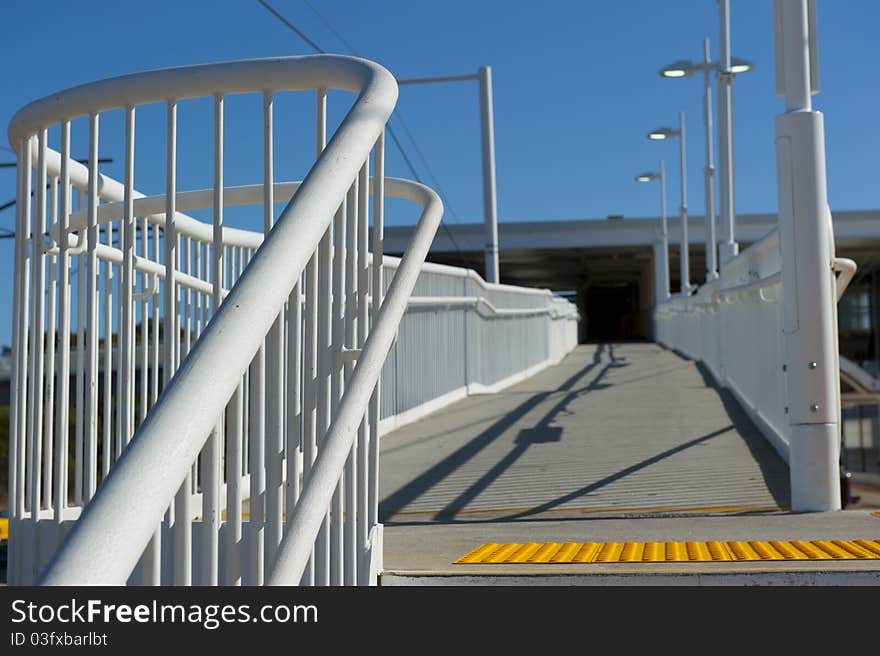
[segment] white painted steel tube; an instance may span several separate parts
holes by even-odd
[[[55,453],[56,481],[54,502],[55,522],[59,524],[62,520],[62,512],[67,504],[67,459],[68,449],[70,397],[70,282],[69,259],[67,240],[63,240],[59,243],[58,268],[59,292],[58,319],[59,333],[59,363],[57,374],[58,403],[56,409],[56,424],[58,428]],[[71,198],[68,167],[70,147],[70,123],[66,121],[61,124],[61,138],[62,160],[60,184],[61,188],[58,219],[62,234],[66,234]]]
[[[89,117],[89,188],[88,197],[89,219],[87,231],[87,273],[85,293],[86,297],[86,318],[85,327],[87,339],[85,379],[85,404],[83,456],[83,500],[88,502],[94,494],[96,486],[97,410],[98,373],[97,369],[98,351],[98,287],[97,283],[98,269],[98,260],[96,251],[99,237],[97,219],[98,191],[98,175],[97,171],[99,118],[95,113]]]
[[[679,215],[680,219],[681,241],[680,271],[681,285],[680,290],[682,295],[689,295],[691,291],[690,279],[689,254],[688,220],[687,197],[686,144],[685,121],[684,112],[679,112],[679,125],[678,132],[680,152],[680,187],[681,199]]]
[[[288,526],[297,529],[286,531],[273,568],[266,582],[270,585],[294,585],[299,582],[309,557],[312,539],[317,533],[354,439],[358,426],[370,400],[371,392],[376,384],[383,364],[405,310],[407,301],[417,280],[422,262],[427,254],[442,215],[442,204],[438,196],[428,188],[422,187],[424,211],[402,262],[381,305],[352,376],[348,391],[340,405],[339,412],[329,430],[321,452],[316,460],[309,485],[305,488],[297,506],[288,518]],[[382,170],[377,170],[376,175],[378,179]]]
[[[801,511],[827,511],[840,509],[839,456],[840,397],[835,283],[833,270],[834,245],[830,210],[827,202],[823,115],[811,109],[809,68],[810,66],[807,0],[783,0],[779,5],[784,68],[786,112],[776,118],[776,136],[780,237],[782,260],[782,325],[790,438],[790,472],[793,509]]]
[[[330,417],[334,417],[343,391],[343,362],[338,356],[344,349],[345,243],[345,221],[348,210],[347,204],[352,195],[353,188],[350,188],[344,205],[336,213],[333,224],[332,292],[331,317],[331,348],[328,353],[328,362],[330,369]],[[330,549],[330,584],[335,586],[344,585],[343,543],[343,497],[342,478],[341,476],[331,502]]]
[[[733,75],[730,71],[731,62],[729,17],[730,13],[729,0],[717,0],[719,13],[720,49],[720,70],[717,77],[719,89],[718,100],[718,144],[719,148],[718,170],[720,234],[719,253],[721,265],[737,255],[738,247],[735,237],[735,223],[733,133],[732,98]]]
[[[361,189],[368,184],[366,163],[361,169],[354,187],[350,190],[347,200],[347,209],[345,235],[346,240],[344,330],[343,349],[357,349],[356,333],[357,329],[357,300],[358,252],[357,248],[358,222],[360,215],[360,203],[365,194],[361,194]],[[358,552],[357,543],[357,486],[356,455],[358,446],[357,437],[348,455],[343,473],[344,487],[344,561],[343,584],[348,585],[356,585]],[[344,363],[344,385],[348,386],[354,366],[350,360]]]
[[[712,100],[710,43],[708,37],[704,41],[703,76],[703,117],[705,137],[705,151],[706,163],[704,169],[705,206],[706,278],[706,282],[718,278],[715,214],[715,170],[714,166]]]
[[[266,396],[265,445],[266,489],[265,493],[266,513],[266,532],[263,570],[274,558],[275,550],[281,539],[283,495],[283,370],[282,365],[284,349],[283,314],[279,313],[269,332],[266,342],[266,370],[265,392]],[[263,99],[264,172],[263,193],[264,231],[267,235],[274,223],[274,197],[273,94],[265,91]]]
[[[43,584],[124,582],[137,561],[164,509],[185,477],[219,415],[276,318],[302,270],[391,113],[398,92],[393,77],[382,68],[357,59],[333,58],[303,58],[307,70],[320,72],[326,80],[349,82],[361,93],[304,182],[296,197],[288,204],[268,239],[264,242],[142,426],[102,486],[102,491],[87,507],[40,580]],[[185,76],[198,88],[207,78],[211,96],[219,88],[230,89],[229,80],[210,79],[211,75],[193,76],[190,69]],[[260,81],[259,68],[244,67],[257,76],[247,80],[249,88]],[[107,564],[99,569],[92,566],[96,559]],[[138,493],[144,489],[153,490],[151,496]],[[203,381],[210,379],[214,383],[206,389]],[[163,87],[161,95],[167,97],[168,89]]]
[[[134,170],[135,108],[130,106],[126,108],[125,141],[125,214],[122,224],[122,242],[123,257],[120,299],[123,305],[121,320],[122,324],[121,385],[124,391],[121,408],[123,422],[121,438],[123,445],[128,445],[134,426],[134,372],[135,314],[133,293],[135,282],[133,263],[135,244],[136,221],[133,208]]]
[[[44,388],[45,400],[43,406],[44,415],[43,423],[44,427],[42,496],[44,508],[52,509],[54,504],[53,489],[53,480],[57,479],[57,471],[53,470],[55,461],[54,446],[55,373],[56,355],[56,298],[57,292],[56,269],[56,257],[49,255],[46,259],[48,273],[46,323],[47,336],[46,369],[44,373]],[[47,223],[57,221],[58,199],[58,179],[52,176]],[[49,244],[47,243],[43,249],[47,252]]]
[[[496,186],[493,100],[491,67],[483,66],[478,71],[481,125],[481,140],[485,235],[485,279],[491,283],[499,283],[499,250],[497,216],[497,203]]]
[[[661,275],[660,279],[660,294],[664,302],[670,298],[670,264],[668,234],[666,192],[665,160],[660,160],[659,164],[660,178],[661,231],[661,256],[660,271]]]
[[[369,192],[367,183],[369,162],[365,162],[361,172],[361,182],[359,188],[359,214],[357,226],[357,334],[356,348],[362,351],[368,331],[369,315],[369,306],[367,300],[369,292],[369,259],[368,255],[369,229],[369,214],[368,210]],[[369,499],[365,484],[368,480],[368,458],[370,434],[367,417],[363,416],[358,427],[356,463],[356,477],[359,484],[360,493],[357,499],[357,509],[355,513],[357,538],[358,561],[357,566],[357,585],[367,585],[369,572],[366,561],[369,553]],[[347,384],[351,385],[349,376]]]
[[[46,174],[45,153],[48,134],[44,129],[38,135],[38,152],[34,194],[34,207],[31,236],[31,255],[33,292],[33,304],[31,310],[31,346],[29,372],[29,404],[28,427],[30,452],[28,485],[30,489],[29,500],[32,520],[36,521],[43,502],[42,478],[44,474],[42,461],[44,418],[43,413],[44,389],[45,301],[45,258],[43,244],[43,237],[46,225]]]
[[[385,135],[383,130],[376,141],[374,154],[373,216],[372,239],[372,301],[371,316],[372,322],[368,334],[375,330],[384,300],[384,212],[385,166],[384,155]],[[372,393],[369,410],[369,429],[370,433],[368,455],[367,489],[369,516],[369,528],[371,532],[378,523],[378,466],[379,452],[380,386],[377,381]],[[404,263],[402,261],[394,277],[396,279],[400,273]],[[423,203],[423,207],[427,207],[428,203]]]

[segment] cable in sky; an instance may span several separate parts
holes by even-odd
[[[440,184],[417,145],[410,131],[406,126],[402,116],[399,111],[395,109],[396,113],[428,172],[445,206],[454,217],[458,218],[452,206],[448,201]],[[322,54],[327,53],[318,44],[266,2],[262,0],[256,1],[285,25],[309,44],[313,49]],[[418,183],[423,183],[422,177],[418,173],[391,125],[386,124],[388,133],[404,160],[412,175]],[[309,9],[325,24],[352,54],[359,56],[353,47],[330,23],[319,11],[306,0],[304,0]],[[441,225],[458,253],[465,267],[470,267],[470,263],[455,239],[446,222],[441,220]]]

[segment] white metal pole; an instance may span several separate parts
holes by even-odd
[[[724,264],[738,253],[738,245],[735,240],[735,225],[732,122],[732,84],[733,76],[730,70],[729,0],[718,0],[720,27],[720,69],[718,77],[719,91],[718,107],[719,139],[719,167],[718,165],[721,236],[719,247],[720,263]]]
[[[481,116],[483,185],[485,236],[485,278],[488,283],[499,283],[499,258],[495,161],[493,104],[491,67],[484,66],[479,69],[480,106]]]
[[[775,37],[782,40],[780,71],[783,77],[786,111],[776,119],[776,138],[780,240],[782,260],[782,326],[786,383],[792,508],[796,511],[837,511],[841,506],[839,474],[839,417],[840,409],[836,315],[836,287],[831,265],[835,254],[830,210],[827,203],[823,115],[811,109],[810,58],[807,0],[782,0],[775,4],[777,32]]]
[[[666,197],[665,164],[665,160],[660,159],[660,189],[661,211],[661,233],[662,247],[661,274],[660,285],[664,302],[670,298],[669,259],[668,227],[667,220]]]
[[[688,226],[687,199],[686,176],[686,142],[684,113],[679,111],[679,134],[680,156],[680,179],[681,199],[680,212],[681,234],[681,254],[680,259],[681,293],[684,297],[690,294],[689,265],[689,249]]]
[[[705,141],[706,163],[704,170],[705,186],[705,214],[706,236],[706,282],[718,278],[716,252],[715,215],[715,189],[714,180],[715,172],[712,134],[713,130],[712,111],[710,43],[707,37],[704,42],[703,76],[704,80],[703,113],[705,132]]]

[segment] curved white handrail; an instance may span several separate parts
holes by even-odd
[[[288,57],[256,59],[169,68],[110,78],[77,86],[29,103],[15,114],[9,124],[8,137],[16,152],[21,140],[48,126],[67,120],[112,109],[173,100],[264,91],[289,91],[332,88],[360,94],[361,113],[372,114],[374,120],[381,119],[390,99],[392,106],[398,96],[395,78],[383,67],[368,60],[350,56],[330,55],[309,55]]]
[[[570,317],[571,308],[559,309],[552,307],[524,308],[498,308],[489,300],[481,296],[452,296],[448,297],[436,296],[428,296],[426,297],[411,297],[409,301],[409,307],[442,307],[446,308],[459,307],[470,307],[483,308],[488,316],[508,317],[519,316],[533,316],[548,315],[552,318]]]
[[[109,108],[156,100],[276,88],[341,88],[359,92],[359,96],[273,228],[207,326],[77,522],[41,578],[40,584],[124,584],[226,405],[265,338],[382,131],[396,101],[397,89],[393,76],[377,64],[351,58],[330,56],[263,60],[169,70],[123,77],[80,87],[29,105],[14,116],[9,133],[16,141],[54,121]],[[369,397],[372,388],[359,390],[354,383],[348,393]],[[384,304],[379,316],[394,314]],[[364,371],[363,357],[355,368]],[[372,359],[379,357],[374,345]]]

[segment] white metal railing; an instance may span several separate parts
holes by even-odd
[[[729,389],[746,412],[779,454],[791,466],[791,435],[787,389],[787,374],[792,358],[784,350],[783,312],[784,294],[779,231],[775,229],[722,266],[720,277],[705,284],[692,296],[675,296],[655,308],[655,333],[657,342],[703,363],[718,385]],[[855,273],[855,263],[849,259],[832,257],[827,273],[833,280],[835,298],[839,300]],[[799,364],[811,373],[819,367],[817,360],[805,358]],[[830,386],[839,393],[836,367],[828,375]]]
[[[282,516],[296,505],[301,476],[306,487],[330,425],[355,390],[342,395],[343,382],[365,366],[344,365],[333,353],[367,347],[368,258],[381,257],[384,187],[382,133],[396,99],[396,83],[385,69],[360,59],[326,56],[236,62],[139,74],[86,85],[29,105],[14,117],[9,132],[20,159],[16,261],[12,514],[14,540],[11,557],[13,583],[33,582],[79,509],[86,506],[42,577],[42,582],[262,583],[283,538]],[[224,229],[224,104],[230,93],[262,96],[263,182],[261,186],[265,238]],[[201,226],[177,212],[177,111],[186,112],[184,98],[214,99],[214,183],[207,204],[203,193],[196,204],[213,208],[213,226]],[[278,95],[312,89],[316,96],[316,162],[295,196],[275,220],[273,105]],[[164,198],[138,200],[134,185],[135,109],[155,101],[167,104],[166,187]],[[342,567],[342,512],[323,508],[329,522],[316,541],[314,582],[355,582],[354,562]],[[98,119],[118,107],[125,112],[125,181],[115,184],[97,173]],[[423,259],[442,211],[435,194],[418,185],[409,193],[426,206],[408,258]],[[72,476],[68,485],[68,432],[53,429],[68,424],[68,404],[55,402],[47,381],[56,378],[57,400],[69,396],[72,344],[76,344]],[[327,142],[327,89],[351,91],[358,95],[331,139]],[[71,119],[88,115],[89,164],[85,173],[70,159]],[[351,512],[345,529],[347,554],[358,536],[367,534],[367,515]],[[416,276],[397,276],[397,300],[407,296]],[[358,379],[369,397],[380,370],[376,366]],[[41,237],[57,215],[57,252]],[[378,333],[380,314],[396,324],[394,313],[375,302],[373,324]],[[368,165],[375,144],[373,200],[369,208]],[[60,133],[60,154],[50,155],[49,130]],[[43,516],[58,525],[56,535],[35,528]],[[78,258],[76,292],[71,290],[68,261]],[[368,479],[370,451],[363,439],[362,480]],[[71,213],[71,190],[76,190],[85,214]],[[367,254],[369,210],[372,208],[374,252]],[[46,181],[59,190],[57,203],[46,203]],[[282,458],[302,440],[303,458]],[[201,491],[202,508],[193,508],[192,491]],[[78,305],[73,331],[69,319],[72,304]],[[144,273],[140,290],[135,288],[136,272]]]
[[[777,229],[765,236],[722,267],[719,278],[705,284],[693,296],[675,296],[655,310],[655,323],[658,342],[704,364],[719,385],[729,388],[752,419],[784,459],[788,460],[788,442],[785,415],[785,391],[782,367],[783,359],[781,341],[781,291],[779,242]]]
[[[574,345],[576,314],[572,305],[543,291],[487,284],[472,272],[422,263],[443,210],[438,197],[423,185],[384,177],[382,128],[397,95],[393,80],[385,70],[361,59],[327,56],[237,62],[134,75],[79,87],[25,107],[13,120],[9,133],[20,159],[16,234],[10,473],[10,583],[260,584],[267,581],[278,553],[288,554],[276,576],[290,583],[374,584],[381,555],[381,527],[377,521],[378,437],[407,411],[423,412],[444,402],[424,381],[438,377],[401,348],[413,338],[439,363],[461,356],[465,392],[510,382],[524,371],[556,361]],[[275,97],[312,88],[316,94],[316,162],[304,182],[276,182],[273,167]],[[223,182],[225,98],[232,93],[262,96],[263,183],[229,187]],[[180,192],[176,184],[178,111],[199,94],[213,99],[213,187]],[[141,104],[165,102],[167,121],[165,193],[146,196],[134,189],[135,113]],[[423,207],[419,225],[403,260],[382,255],[384,197],[405,198]],[[97,171],[99,117],[119,106],[124,109],[125,179],[121,183]],[[326,140],[327,88],[359,93],[331,141]],[[236,205],[262,209],[263,233],[225,226],[224,211]],[[69,158],[76,118],[84,113],[90,160],[86,167]],[[464,352],[447,354],[435,339],[452,315]],[[409,380],[387,376],[375,385],[390,348],[396,373],[406,369]],[[289,576],[291,552],[308,554],[300,576]],[[490,322],[498,343],[480,346]],[[211,209],[211,224],[186,214]],[[422,390],[422,395],[401,400],[402,387]],[[516,356],[505,361],[503,349],[514,346]],[[275,203],[288,203],[276,220]]]
[[[494,392],[557,362],[577,344],[577,310],[573,304],[544,290],[488,283],[471,270],[429,263],[424,265],[396,340],[383,369],[381,381],[381,410],[380,433],[405,425],[438,408],[470,394]],[[394,271],[398,264],[397,258],[385,257],[385,269]]]

